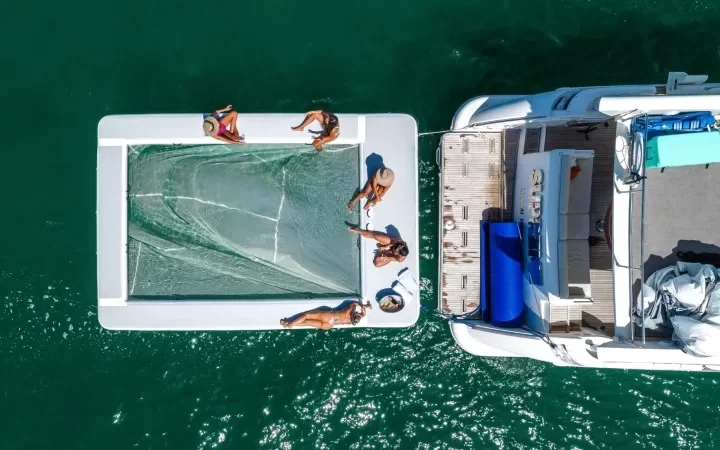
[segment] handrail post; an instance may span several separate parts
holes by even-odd
[[[628,219],[628,252],[629,260],[628,264],[629,268],[629,280],[628,285],[630,317],[630,341],[634,343],[635,333],[635,326],[633,318],[635,310],[633,298],[633,291],[632,287],[633,283],[633,274],[634,270],[633,257],[632,232],[633,227],[632,218],[633,210],[632,205],[633,201],[633,192],[632,185],[629,186]],[[630,158],[632,164],[634,156]]]
[[[629,298],[630,336],[630,341],[634,343],[635,335],[635,324],[633,318],[635,311],[632,286],[633,286],[634,265],[633,262],[633,221],[633,185],[631,182],[628,186],[628,193],[629,197],[628,206],[628,255],[629,259],[628,263],[629,269],[628,292]],[[635,160],[636,156],[633,150],[635,147],[632,141],[630,142],[629,161],[629,169],[631,174],[635,165]],[[632,119],[630,129],[633,140],[635,137],[634,133],[632,132],[635,119]]]
[[[645,280],[644,259],[644,227],[645,205],[645,157],[647,150],[648,113],[645,113],[645,120],[643,138],[643,157],[641,163],[642,176],[641,177],[641,210],[640,233],[640,254],[641,264],[640,268],[641,274],[641,291],[640,295],[641,303],[641,327],[642,345],[644,346],[646,342],[646,335],[644,309],[645,305],[644,300],[644,284]]]

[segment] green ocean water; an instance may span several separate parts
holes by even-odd
[[[512,449],[720,448],[720,379],[717,375],[562,369],[531,360],[478,359],[457,349],[444,322],[426,310],[415,327],[401,330],[336,330],[329,332],[140,333],[103,331],[96,322],[95,205],[96,123],[105,114],[201,112],[232,103],[240,112],[294,112],[324,107],[338,112],[400,112],[414,115],[422,132],[447,128],[457,106],[476,94],[529,93],[571,85],[663,82],[669,69],[708,74],[720,81],[720,6],[714,1],[596,0],[416,0],[309,3],[271,0],[222,3],[175,1],[38,2],[0,4],[0,107],[2,207],[0,233],[0,449],[238,449],[489,448]],[[421,138],[422,303],[433,311],[437,305],[437,171],[433,157],[439,136]]]

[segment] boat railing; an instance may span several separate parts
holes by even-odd
[[[630,340],[635,342],[635,322],[633,318],[636,311],[636,303],[633,297],[634,271],[636,270],[633,259],[634,250],[633,245],[633,202],[634,194],[639,192],[641,196],[640,203],[640,250],[639,254],[640,264],[639,268],[640,274],[640,313],[641,341],[644,346],[646,342],[644,291],[645,274],[644,269],[644,236],[645,228],[644,224],[645,214],[645,161],[647,144],[648,114],[641,115],[645,120],[640,124],[633,118],[631,127],[632,133],[629,155],[629,168],[630,172],[624,183],[628,185],[629,198],[628,215],[628,250],[629,260],[628,264],[630,273],[628,285],[631,326],[630,331]],[[640,142],[635,141],[640,138]]]

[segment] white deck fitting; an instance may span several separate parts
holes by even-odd
[[[111,329],[162,330],[243,330],[280,329],[279,320],[321,306],[335,307],[347,299],[297,300],[144,300],[128,299],[127,260],[127,145],[152,144],[223,144],[202,134],[202,114],[178,115],[136,115],[103,117],[98,126],[97,193],[97,245],[98,315],[101,326]],[[367,239],[361,240],[361,296],[372,302],[374,307],[358,326],[373,327],[401,327],[414,325],[419,315],[419,288],[410,293],[415,297],[400,312],[391,314],[380,311],[375,300],[376,293],[391,286],[400,270],[407,266],[419,283],[419,250],[417,124],[411,116],[396,114],[359,115],[338,114],[342,134],[333,144],[360,144],[361,186],[367,181],[366,158],[373,154],[381,156],[385,166],[393,169],[396,175],[393,187],[378,207],[374,208],[373,229],[383,232],[388,225],[395,226],[408,245],[411,252],[402,264],[392,263],[378,270],[372,263],[375,244]],[[303,114],[240,114],[237,127],[249,143],[311,143],[311,135],[289,130],[303,120]],[[363,214],[363,229],[369,219]]]

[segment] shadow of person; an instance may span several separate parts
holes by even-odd
[[[708,244],[698,241],[683,240],[678,242],[678,245],[673,249],[673,253],[677,259],[681,261],[705,264],[711,265],[716,267],[720,267],[720,247],[714,244]]]
[[[674,265],[679,261],[694,263],[708,264],[716,267],[720,267],[720,247],[714,244],[709,244],[695,240],[680,240],[669,255],[663,256],[655,254],[649,255],[644,263],[644,269],[645,279],[658,270]]]
[[[393,225],[387,225],[386,228],[385,234],[390,237],[393,238],[397,239],[401,238],[401,235],[398,229]]]
[[[382,156],[375,153],[372,153],[366,157],[367,180],[370,180],[374,175],[377,170],[385,167]]]
[[[709,264],[716,267],[720,267],[720,247],[714,244],[709,244],[694,240],[680,240],[669,255],[663,257],[656,254],[649,255],[646,259],[643,265],[645,281],[656,271],[675,265],[680,261],[691,263]],[[640,289],[640,278],[634,280],[633,285],[633,300],[637,299]],[[635,276],[639,276],[638,271]]]

